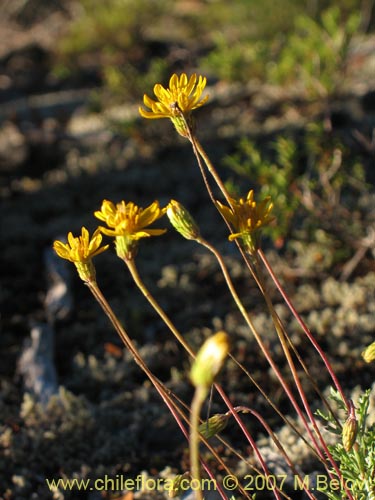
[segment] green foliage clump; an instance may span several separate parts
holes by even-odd
[[[332,134],[327,134],[322,123],[311,123],[299,137],[288,136],[280,136],[274,141],[270,152],[266,153],[256,144],[248,138],[242,138],[239,142],[235,153],[225,158],[224,163],[240,176],[250,181],[253,186],[260,190],[263,196],[270,196],[275,205],[274,212],[277,223],[265,229],[265,233],[273,239],[276,244],[283,245],[285,236],[289,234],[288,248],[295,254],[296,260],[301,256],[305,268],[324,270],[330,269],[334,265],[347,260],[357,250],[356,243],[366,236],[364,232],[369,223],[365,219],[367,215],[359,209],[358,199],[368,193],[369,186],[366,182],[366,176],[363,164]],[[239,190],[238,181],[231,179],[229,188],[234,193]]]
[[[264,61],[268,56],[268,45],[262,40],[256,42],[242,41],[232,44],[227,39],[223,33],[219,33],[214,37],[215,48],[206,57],[201,60],[202,67],[216,74],[220,79],[230,81],[245,83],[254,78],[264,78]]]
[[[154,22],[164,13],[167,7],[168,0],[111,0],[104,2],[97,0],[80,0],[81,13],[71,26],[69,32],[62,42],[61,47],[65,54],[73,56],[87,52],[98,50],[102,53],[129,49],[139,42],[143,41],[145,27]]]
[[[302,89],[308,97],[327,97],[332,95],[342,87],[350,44],[355,33],[359,30],[361,19],[360,11],[356,10],[344,17],[338,6],[329,7],[321,13],[320,20],[304,12],[297,3],[289,2],[290,5],[283,5],[283,10],[275,20],[275,7],[269,8],[273,13],[272,30],[268,29],[268,24],[263,17],[267,10],[265,5],[254,10],[248,9],[247,14],[250,28],[246,31],[242,30],[246,16],[236,24],[230,24],[234,15],[228,17],[230,28],[223,26],[223,30],[214,32],[213,39],[214,48],[201,61],[202,67],[224,80],[245,82],[255,78],[279,85],[296,85]],[[286,20],[284,12],[289,12]]]
[[[347,60],[349,46],[353,36],[359,27],[361,18],[358,12],[352,13],[345,22],[342,19],[339,6],[333,6],[322,13],[320,23],[306,15],[301,15],[296,18],[293,32],[286,38],[276,62],[268,66],[267,74],[269,81],[276,83],[301,84],[309,96],[326,97],[335,93],[341,86]]]
[[[301,88],[308,97],[328,97],[341,89],[350,45],[353,37],[360,29],[361,12],[352,0],[344,1],[341,10],[336,6],[326,8],[326,2],[306,11],[306,4],[300,0],[272,1],[239,0],[234,4],[221,0],[188,5],[170,0],[79,0],[76,5],[77,14],[68,31],[58,45],[55,73],[64,78],[85,69],[98,71],[106,99],[141,98],[141,89],[150,88],[152,83],[165,81],[175,63],[192,66],[200,66],[207,73],[222,80],[245,83],[254,79],[279,85],[292,85]]]
[[[105,97],[138,98],[142,95],[143,89],[149,87],[152,82],[162,80],[167,73],[167,65],[164,59],[159,56],[147,34],[147,27],[151,26],[158,22],[170,6],[170,0],[112,0],[104,2],[97,0],[82,0],[78,4],[82,11],[72,23],[69,30],[60,42],[58,49],[57,62],[54,70],[62,76],[67,76],[77,73],[83,68],[99,70],[105,91]]]
[[[264,80],[266,76],[266,66],[273,54],[276,38],[288,32],[292,29],[294,17],[299,13],[304,11],[304,7],[296,0],[289,0],[282,2],[275,2],[271,0],[266,0],[260,3],[253,0],[239,0],[236,5],[226,2],[216,2],[207,8],[205,15],[207,19],[206,23],[210,30],[210,39],[212,46],[207,54],[200,58],[199,65],[206,71],[225,81],[238,82],[247,82],[255,78]]]

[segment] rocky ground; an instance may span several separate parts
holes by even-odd
[[[5,500],[131,498],[133,493],[48,491],[45,478],[94,478],[120,475],[135,477],[142,472],[153,477],[182,472],[188,468],[187,445],[163,403],[123,347],[102,312],[69,265],[54,260],[50,244],[70,231],[77,233],[83,224],[92,230],[97,226],[93,213],[104,199],[133,201],[144,207],[156,199],[164,206],[172,197],[184,203],[199,221],[203,234],[223,251],[238,288],[278,361],[283,364],[281,350],[274,346],[272,327],[259,293],[225,235],[218,214],[210,204],[190,147],[175,134],[169,122],[150,123],[138,119],[128,135],[111,125],[116,117],[136,117],[137,103],[105,110],[101,115],[90,115],[87,105],[91,89],[87,83],[65,86],[50,76],[53,41],[66,22],[67,13],[63,7],[40,12],[40,20],[33,11],[15,9],[16,2],[5,2],[0,59],[0,184],[2,204],[2,271],[0,358],[0,498]],[[358,258],[320,273],[314,248],[294,253],[274,248],[267,240],[264,249],[304,318],[331,357],[338,376],[348,393],[372,386],[375,371],[359,357],[364,347],[375,339],[375,267],[371,248],[357,254]],[[232,336],[232,351],[251,371],[253,376],[274,394],[287,413],[289,409],[230,299],[215,260],[202,248],[169,230],[166,235],[142,242],[137,261],[142,277],[191,345],[197,348],[209,333],[223,328]],[[252,86],[228,86],[210,83],[211,103],[197,114],[199,124],[198,133],[215,163],[232,151],[236,139],[246,131],[266,140],[292,127],[298,131],[307,120],[319,119],[325,114],[320,104],[312,106],[294,99],[290,91]],[[174,339],[138,291],[124,266],[112,250],[97,258],[98,281],[104,293],[155,374],[188,404],[193,391],[188,380],[189,361]],[[374,146],[370,131],[374,129],[375,91],[372,82],[356,73],[350,93],[333,104],[333,126],[362,156],[370,183],[374,181]],[[234,404],[254,407],[272,420],[273,416],[249,382],[234,365],[229,363],[221,379]],[[329,378],[270,282],[270,291],[283,318],[322,390],[328,388]],[[375,192],[371,189],[357,201],[365,216],[369,236],[375,220]],[[251,454],[240,432],[232,422],[223,435],[246,456]],[[316,464],[284,430],[297,462],[309,471]],[[224,411],[221,401],[214,396],[211,413]],[[246,465],[229,460],[237,473],[246,474]],[[266,449],[270,446],[254,423],[254,433]],[[219,166],[224,179],[230,174]]]

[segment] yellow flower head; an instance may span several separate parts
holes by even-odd
[[[217,201],[217,206],[220,212],[233,229],[234,233],[229,236],[229,240],[232,241],[237,238],[241,238],[245,246],[251,253],[255,252],[258,247],[259,241],[259,229],[264,226],[270,223],[275,218],[270,214],[273,208],[273,204],[270,197],[266,197],[262,202],[258,203],[254,200],[254,193],[251,189],[246,198],[234,199],[230,199],[231,203],[231,207],[226,206]]]
[[[95,281],[95,269],[92,263],[92,258],[108,249],[108,245],[101,247],[102,237],[98,228],[90,238],[88,230],[84,227],[81,228],[81,236],[75,237],[70,231],[67,238],[69,243],[64,243],[60,241],[56,240],[52,246],[59,257],[66,259],[72,262],[76,265],[79,275],[83,281]]]
[[[173,122],[178,132],[183,136],[187,136],[186,125],[184,118],[188,123],[191,111],[205,104],[209,97],[200,98],[206,85],[206,77],[198,76],[194,73],[189,79],[184,72],[178,78],[178,74],[173,74],[169,82],[169,88],[165,89],[161,84],[156,84],[153,89],[158,101],[155,101],[145,94],[143,100],[146,107],[150,108],[151,112],[140,107],[139,112],[142,117],[151,119],[166,118],[170,118]]]
[[[110,201],[104,200],[101,207],[101,210],[94,213],[95,217],[107,224],[108,228],[100,227],[100,231],[106,235],[111,236],[116,238],[116,248],[118,256],[122,258],[132,258],[139,239],[144,237],[157,236],[165,233],[166,229],[148,229],[147,227],[164,215],[166,209],[160,209],[158,201],[155,201],[144,210],[131,202],[127,203],[123,200],[115,205]]]

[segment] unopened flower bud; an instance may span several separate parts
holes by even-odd
[[[189,474],[190,473],[186,472],[184,474],[180,474],[175,476],[171,485],[168,489],[168,495],[170,498],[174,498],[186,492],[186,482],[189,481]]]
[[[346,452],[349,452],[352,448],[355,442],[357,436],[358,428],[358,423],[355,414],[354,406],[351,402],[351,409],[348,417],[343,426],[342,433],[342,440],[343,446]]]
[[[175,200],[171,200],[167,208],[167,215],[173,227],[185,238],[189,240],[195,240],[199,237],[200,233],[198,225],[190,214],[185,208],[185,207]]]
[[[366,363],[369,363],[375,360],[375,342],[374,342],[368,346],[362,353],[362,356]]]
[[[220,331],[206,340],[199,351],[195,360],[192,366],[190,374],[191,380],[195,387],[202,387],[209,388],[213,383],[215,378],[219,372],[229,351],[229,341],[228,336],[224,331]]]
[[[215,414],[206,421],[202,423],[199,427],[199,432],[204,438],[208,439],[214,436],[225,428],[231,415],[229,414]]]

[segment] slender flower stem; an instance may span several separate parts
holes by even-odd
[[[204,161],[208,170],[214,179],[216,183],[228,204],[231,206],[231,198],[225,186],[217,172],[214,166],[210,160],[204,149],[196,137],[193,135],[190,140],[191,140],[194,150],[195,148]]]
[[[98,302],[109,319],[125,345],[132,355],[134,360],[137,364],[148,377],[170,411],[187,440],[189,440],[189,434],[180,419],[181,416],[187,421],[186,417],[182,414],[180,409],[177,407],[168,394],[169,390],[165,389],[163,385],[153,374],[149,369],[143,359],[139,354],[136,348],[125,330],[117,318],[95,281],[87,282],[88,287],[95,298]],[[210,478],[216,481],[214,476],[207,464],[203,461],[201,461],[203,466]],[[217,483],[217,488],[223,500],[228,500],[221,486]]]
[[[246,427],[240,418],[236,410],[229,399],[226,394],[221,387],[221,386],[215,383],[214,385],[216,389],[226,404],[232,415],[246,437],[255,453],[262,468],[264,472],[266,477],[271,474],[254,440],[248,431]],[[279,493],[277,490],[273,492],[277,499],[281,499]]]
[[[203,159],[208,169],[229,205],[231,206],[230,197],[227,191],[208,156],[199,142],[195,137],[190,134],[190,140],[192,144],[194,152],[198,152]],[[318,436],[325,453],[326,453],[329,458],[332,465],[337,473],[341,478],[341,473],[336,463],[333,459],[323,438],[322,438],[318,428],[317,427],[313,416],[308,404],[307,405],[307,400],[302,390],[302,386],[300,385],[299,380],[296,380],[296,384],[308,415],[310,420],[313,424],[316,433],[317,428],[318,430]],[[294,396],[290,392],[288,387],[285,383],[284,391],[285,389],[288,395],[288,396],[297,412],[301,418],[307,431],[315,446],[322,459],[324,459],[324,455],[323,455],[317,442],[310,429],[304,416],[299,407],[295,401]],[[259,281],[259,277],[257,272],[255,272],[239,244],[237,244],[244,259],[251,273],[254,277],[265,298],[267,297],[267,294],[262,283]],[[271,364],[272,369],[273,369],[278,377],[278,370],[276,366]],[[297,319],[298,321],[303,323],[296,312],[294,308],[293,308]],[[344,401],[347,403],[344,393],[339,389]],[[319,347],[320,353],[324,354],[316,342],[314,344],[315,348]],[[349,498],[353,498],[349,491],[345,488],[347,494]],[[245,309],[245,318],[249,318]],[[292,374],[297,372],[292,367]],[[329,370],[331,377],[333,373],[333,370]],[[212,193],[213,192],[209,191],[210,196],[212,200]],[[201,164],[199,160],[198,161],[202,172]],[[259,344],[263,352],[265,353],[262,348],[262,344]],[[291,360],[290,355],[288,355],[287,359]],[[277,277],[273,274],[274,281]],[[289,302],[291,301],[287,302],[288,306],[292,304]],[[307,329],[306,324],[304,330]],[[310,338],[311,334],[309,335],[305,332]],[[285,298],[283,293],[284,300],[286,300]],[[262,252],[259,249],[258,252]],[[239,308],[241,312],[241,308]],[[333,380],[335,381],[335,377]],[[291,396],[290,398],[289,393]]]
[[[195,354],[193,351],[183,338],[181,334],[149,291],[139,275],[134,260],[126,260],[125,262],[128,267],[135,282],[145,297],[149,302],[181,344],[194,360]],[[214,386],[222,398],[238,424],[256,454],[265,473],[269,474],[268,469],[254,441],[246,427],[239,416],[235,411],[229,399],[223,390],[218,384],[214,384]],[[276,493],[277,498],[279,498],[277,492]]]
[[[258,254],[260,258],[275,284],[290,310],[316,350],[318,352],[326,367],[336,388],[339,392],[349,412],[350,407],[349,403],[341,386],[326,355],[298,313],[292,303],[289,297],[276,276],[268,260],[262,250],[258,248]]]
[[[312,500],[316,500],[316,498],[308,489],[300,474],[291,460],[289,456],[282,445],[277,437],[270,427],[260,414],[256,411],[249,408],[244,407],[240,407],[241,411],[246,411],[255,417],[261,424],[266,430],[269,435],[277,447],[278,449],[285,459],[286,462],[294,474],[294,477],[298,477],[302,485],[304,490],[308,497]]]
[[[216,437],[225,447],[228,450],[242,461],[248,465],[250,469],[254,471],[258,475],[262,475],[261,471],[246,459],[246,457],[242,455],[237,451],[223,438],[218,434],[216,434]],[[233,475],[233,473],[218,454],[205,437],[200,434],[200,439],[215,458],[221,466],[222,470],[226,472],[229,475]],[[176,394],[172,393],[172,397],[186,410],[191,414],[191,406],[189,407],[186,403],[176,396]],[[238,489],[245,499],[251,500],[252,497],[245,489],[241,484],[238,484]],[[186,417],[184,413],[181,417],[190,425],[189,421]],[[234,411],[238,413],[241,409],[241,407],[234,407]],[[231,411],[229,410],[226,415],[229,414],[233,416]],[[205,424],[205,420],[200,419],[200,422]],[[218,489],[219,488],[220,484],[217,484]],[[203,463],[202,459],[201,461],[202,465]],[[166,388],[167,392],[169,390]]]
[[[125,345],[132,355],[135,362],[147,376],[154,386],[173,415],[184,434],[186,433],[186,430],[176,413],[174,405],[161,383],[152,373],[137,350],[127,333],[119,321],[103,295],[96,282],[89,282],[88,286],[93,295],[98,302],[109,319]]]
[[[192,131],[189,125],[186,121],[182,113],[181,114],[181,119],[184,120],[187,132],[187,136],[191,143],[193,151],[195,156],[209,196],[216,209],[217,207],[215,197],[208,181],[207,176],[202,161],[203,160],[208,170],[211,174],[227,202],[229,206],[233,209],[231,198],[226,188],[218,174],[215,168],[204,149]],[[235,239],[235,243],[251,275],[259,287],[261,287],[248,256],[237,239]],[[219,210],[218,210],[230,233],[233,232],[228,221],[225,218]]]
[[[277,377],[301,420],[316,450],[326,467],[329,467],[325,460],[325,453],[339,477],[342,477],[341,471],[331,455],[326,443],[321,434],[316,422],[301,384],[282,331],[280,327],[280,323],[275,311],[264,286],[262,282],[260,282],[263,293],[273,319],[281,343],[304,407],[320,443],[320,445],[313,434],[304,415],[282,375],[254,326],[234,287],[229,273],[221,255],[215,248],[202,238],[196,240],[203,245],[214,254],[220,266],[227,285],[238,308],[258,343],[262,351]],[[346,489],[349,498],[353,498],[347,488]],[[327,472],[331,475],[331,471],[327,468]],[[324,449],[324,454],[321,449],[320,446]]]
[[[267,402],[272,408],[279,416],[283,420],[285,424],[291,428],[295,433],[309,448],[316,458],[324,464],[322,457],[318,454],[316,450],[307,440],[301,433],[298,429],[282,412],[270,398],[252,376],[249,371],[245,368],[243,364],[238,361],[230,352],[229,356],[232,360],[239,368],[249,379],[252,383],[262,395]]]
[[[196,491],[197,500],[203,500],[203,497],[201,487],[201,480],[199,460],[199,445],[200,439],[199,430],[200,414],[203,403],[207,394],[207,389],[202,386],[198,386],[195,391],[191,406],[190,433],[190,461],[192,478],[196,480],[199,486]]]
[[[218,435],[217,438],[232,454],[238,458],[245,464],[254,472],[256,476],[260,476],[266,478],[268,477],[260,469],[255,466],[247,459],[236,450],[224,439]],[[288,500],[293,500],[281,489],[276,486],[276,490],[280,493],[280,495],[284,498]],[[234,407],[235,411],[241,411],[241,407]],[[273,477],[272,473],[270,477]],[[246,413],[246,411],[243,412]]]
[[[238,308],[264,355],[274,372],[288,397],[300,418],[309,436],[321,457],[324,458],[317,442],[313,434],[312,433],[307,421],[294,397],[293,393],[284,379],[280,371],[269,352],[262,339],[255,327],[236,291],[227,268],[221,255],[215,248],[204,239],[201,238],[197,240],[200,243],[213,253],[219,264],[230,292]]]
[[[187,135],[186,136],[189,140],[192,146],[195,155],[204,181],[208,192],[213,203],[216,203],[201,161],[201,156],[204,161],[210,174],[211,174],[222,193],[227,202],[231,205],[230,197],[228,192],[216,171],[208,156],[199,142],[192,129],[181,110],[180,111],[179,119],[184,122],[184,127]]]
[[[341,471],[333,458],[321,433],[317,424],[303,388],[288,347],[281,322],[267,293],[267,291],[264,296],[276,330],[278,337],[291,372],[300,397],[306,412],[314,430],[323,449],[328,458],[339,477],[342,479]],[[332,478],[331,471],[328,472]]]
[[[130,259],[128,260],[124,260],[129,270],[134,281],[145,297],[164,322],[172,332],[176,338],[184,348],[188,352],[190,356],[194,358],[195,354],[168,316],[161,307],[150,292],[142,280],[138,272],[134,259]]]
[[[279,318],[280,326],[282,330],[283,336],[284,336],[297,359],[314,390],[323,403],[327,410],[335,421],[338,426],[341,427],[341,424],[338,419],[332,407],[324,395],[319,388],[313,377],[309,371],[306,365],[296,347],[293,343],[291,339]],[[276,316],[278,314],[275,312]]]

